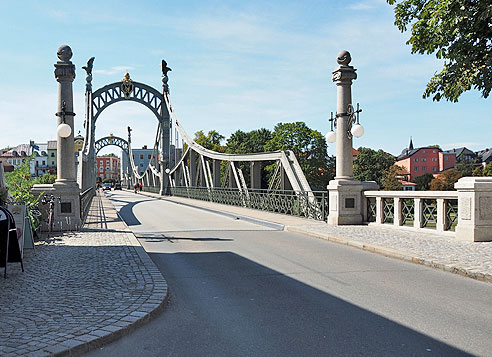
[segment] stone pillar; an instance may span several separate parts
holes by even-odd
[[[463,177],[454,185],[458,192],[458,223],[456,227],[456,235],[457,239],[477,242],[492,241],[492,177]]]
[[[65,102],[65,123],[69,125],[72,129],[71,135],[67,138],[63,138],[57,135],[57,183],[64,183],[73,184],[76,180],[75,170],[74,145],[74,130],[73,107],[73,96],[72,83],[75,77],[75,67],[70,60],[72,56],[72,51],[69,46],[64,45],[59,48],[57,53],[59,60],[55,65],[55,77],[58,82],[58,108],[57,112],[62,114],[62,107]],[[61,124],[63,119],[61,114],[57,118],[57,125]]]
[[[74,130],[73,96],[72,83],[75,77],[75,67],[70,60],[72,56],[72,51],[68,45],[61,45],[57,53],[59,60],[55,65],[55,77],[59,84],[58,89],[58,103],[57,124],[60,125],[63,121],[71,127],[71,134],[68,138],[57,137],[57,179],[53,185],[34,185],[32,191],[34,195],[47,194],[52,194],[56,197],[61,198],[56,200],[55,207],[55,212],[54,229],[57,231],[79,230],[81,226],[80,201],[80,189],[76,180],[75,167]]]
[[[353,66],[349,66],[351,59],[349,51],[341,51],[338,55],[337,60],[338,66],[333,73],[332,79],[337,85],[336,153],[336,174],[335,179],[331,181],[327,187],[329,191],[329,207],[328,224],[333,225],[339,225],[362,224],[363,218],[362,191],[369,190],[378,190],[378,185],[373,182],[362,183],[362,182],[354,179],[353,174],[352,135],[350,131],[351,125],[350,118],[347,114],[349,104],[352,104],[351,91],[352,81],[357,78],[356,71]]]

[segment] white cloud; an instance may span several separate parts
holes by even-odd
[[[122,73],[123,74],[131,70],[135,69],[134,67],[130,66],[115,66],[108,69],[98,69],[94,70],[94,74],[95,73],[106,75],[113,75],[118,73]]]

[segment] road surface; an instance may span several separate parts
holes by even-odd
[[[88,356],[320,356],[340,355],[417,356],[492,355],[492,285],[414,264],[404,262],[318,239],[250,223],[198,209],[125,191],[111,191],[108,195],[121,215],[167,280],[170,291],[168,306],[156,318],[112,344],[91,352]]]

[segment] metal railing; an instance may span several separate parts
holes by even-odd
[[[86,216],[90,207],[90,205],[92,201],[92,199],[95,195],[95,189],[94,187],[90,187],[80,194],[80,213],[82,222],[84,222]]]
[[[365,221],[370,223],[412,227],[416,229],[424,228],[431,229],[441,232],[448,231],[453,232],[458,222],[458,192],[454,191],[366,191],[363,193],[366,199]]]
[[[183,197],[223,204],[238,206],[277,213],[302,217],[318,220],[326,221],[328,213],[328,191],[311,191],[307,192],[291,191],[271,191],[260,189],[249,189],[246,191],[241,191],[237,189],[227,188],[180,187],[171,187],[171,195],[179,197]]]

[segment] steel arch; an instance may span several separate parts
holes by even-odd
[[[95,145],[95,155],[103,148],[107,146],[114,145],[119,147],[123,150],[128,154],[129,149],[128,145],[128,141],[122,138],[110,135],[111,136],[104,137],[96,141],[94,147]]]
[[[124,93],[121,88],[121,82],[112,83],[100,88],[92,93],[92,99],[91,101],[93,120],[96,121],[100,113],[108,106],[117,102],[126,100],[135,101],[144,105],[152,111],[159,121],[162,119],[162,113],[161,109],[162,107],[163,95],[155,89],[145,84],[133,81],[131,82],[134,86],[130,94]]]

